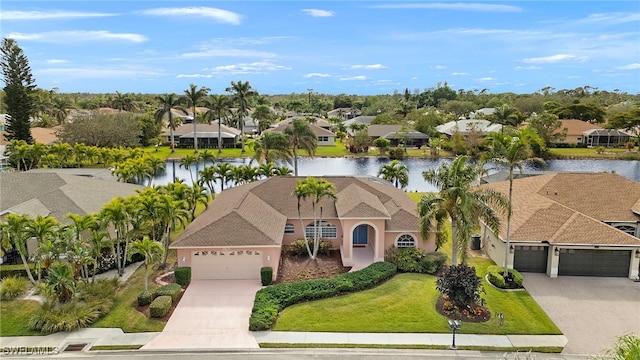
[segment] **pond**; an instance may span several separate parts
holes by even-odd
[[[352,158],[311,158],[305,157],[299,159],[299,176],[348,175],[370,175],[375,176],[382,165],[388,163],[390,159],[374,157]],[[640,182],[640,161],[634,160],[551,160],[547,162],[547,171],[558,172],[568,171],[573,172],[613,172],[633,180]],[[422,172],[435,168],[446,162],[450,163],[451,159],[425,159],[412,158],[403,160],[409,171],[409,184],[406,191],[436,191],[434,186],[424,181],[422,177]],[[178,179],[182,179],[191,184],[189,171],[181,167],[178,161],[167,161],[165,170],[158,174],[153,181],[153,185],[163,185],[172,181],[174,174]],[[237,165],[249,163],[249,159],[235,158],[224,160],[231,164]],[[191,166],[194,174],[203,168],[203,163]],[[489,174],[498,170],[489,168]],[[539,169],[525,168],[528,170],[541,170]],[[219,187],[215,191],[220,192]]]

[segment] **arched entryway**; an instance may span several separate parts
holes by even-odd
[[[367,224],[361,224],[354,228],[352,235],[352,245],[355,247],[366,247],[369,243],[369,230],[370,226]]]
[[[379,235],[376,228],[372,225],[367,223],[356,224],[351,231],[351,261],[353,268],[351,269],[360,269],[365,267],[374,262],[376,257],[375,255],[379,240]]]

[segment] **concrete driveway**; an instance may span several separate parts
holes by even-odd
[[[142,347],[143,350],[196,349],[246,349],[259,347],[253,335],[248,331],[249,319],[253,305],[255,294],[261,287],[260,280],[193,280],[188,287],[161,334]]]
[[[640,335],[640,282],[634,282],[625,278],[564,276],[556,278],[550,278],[545,274],[524,273],[524,285],[537,302],[547,313],[568,339],[568,343],[562,353],[585,354],[603,353],[614,345],[616,337],[630,332]]]

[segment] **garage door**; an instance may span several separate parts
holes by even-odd
[[[596,276],[624,277],[628,276],[631,256],[631,251],[625,250],[606,250],[584,249],[561,249],[560,253],[558,273],[560,275]]]
[[[191,257],[192,279],[235,279],[260,279],[260,270],[263,265],[262,252],[253,250],[248,250],[244,251],[205,251],[193,252]]]
[[[548,246],[515,246],[514,255],[514,268],[521,272],[527,272],[546,273],[548,257]]]

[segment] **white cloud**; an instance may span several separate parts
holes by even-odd
[[[242,16],[233,12],[221,9],[208,7],[184,7],[182,8],[159,8],[142,11],[142,14],[146,15],[155,16],[182,17],[200,17],[211,18],[223,23],[227,23],[235,25],[240,25]]]
[[[43,70],[33,71],[38,75],[44,75],[64,78],[65,80],[70,79],[128,79],[154,77],[164,75],[158,72],[140,69],[115,69],[93,68],[48,68]]]
[[[291,70],[291,68],[285,66],[273,64],[273,63],[265,61],[260,61],[262,62],[245,63],[225,65],[221,66],[217,66],[212,69],[212,73],[217,74],[229,74],[233,75],[240,74],[260,74],[265,73],[270,71]]]
[[[599,13],[590,15],[585,18],[573,21],[574,24],[583,23],[587,23],[601,25],[608,25],[624,23],[631,22],[636,22],[640,21],[640,13],[633,13],[614,12],[610,13]]]
[[[330,74],[322,73],[308,73],[302,76],[305,78],[310,78],[317,77],[324,78],[331,77],[331,75]]]
[[[271,58],[277,56],[273,53],[262,51],[255,50],[235,49],[207,49],[202,51],[186,53],[180,55],[181,58],[193,58],[216,57],[250,57]]]
[[[527,63],[553,63],[569,61],[577,61],[582,62],[587,60],[587,57],[579,57],[574,55],[562,54],[550,55],[552,56],[541,57],[527,58],[522,60],[522,62]]]
[[[377,80],[373,82],[373,84],[380,85],[384,85],[393,83],[393,80],[383,79],[381,80]]]
[[[439,70],[440,70],[446,69],[446,67],[442,65],[437,65],[433,66],[430,66],[430,69]]]
[[[329,17],[334,16],[334,12],[332,11],[317,9],[303,9],[302,11],[313,17]]]
[[[370,65],[353,65],[352,64],[351,69],[358,69],[371,70],[384,69],[387,67],[381,64],[372,64]]]
[[[68,60],[58,59],[49,59],[44,62],[51,64],[55,64],[68,63]]]
[[[518,70],[538,70],[542,69],[541,67],[532,65],[530,66],[516,66],[515,69]]]
[[[495,81],[498,79],[491,77],[485,77],[481,78],[478,78],[477,81],[487,82],[488,81]]]
[[[177,78],[210,78],[213,76],[209,74],[180,74],[175,77]]]
[[[451,75],[454,76],[465,76],[469,75],[468,73],[464,72],[452,72]]]
[[[433,9],[444,10],[467,11],[490,12],[520,12],[523,10],[519,7],[507,5],[475,3],[455,3],[449,2],[445,3],[443,2],[437,3],[414,3],[394,4],[376,5],[372,8],[387,9]]]
[[[10,33],[6,35],[6,37],[18,40],[43,42],[52,43],[71,44],[79,42],[96,41],[108,41],[117,40],[138,43],[144,42],[148,40],[145,36],[139,34],[127,33],[114,33],[107,31],[54,31],[52,32],[32,33],[28,34],[22,33]]]
[[[357,76],[343,77],[339,78],[340,81],[360,81],[367,80],[367,77],[362,75]]]
[[[615,67],[615,69],[620,70],[633,70],[640,69],[640,63],[631,63],[631,64]]]
[[[96,17],[104,17],[115,16],[118,14],[108,13],[87,12],[67,11],[46,11],[48,12],[40,11],[4,11],[0,13],[0,20],[32,20],[55,19],[91,18]]]

